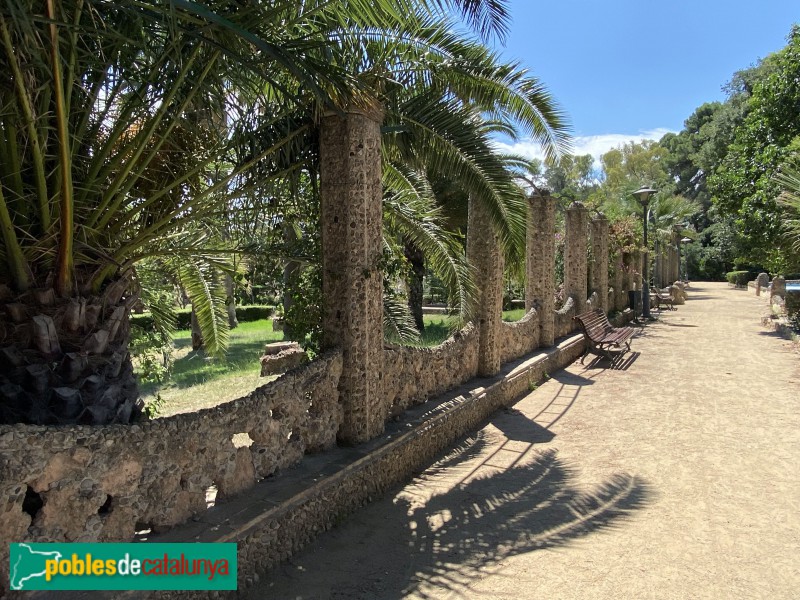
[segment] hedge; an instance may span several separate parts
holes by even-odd
[[[726,278],[729,283],[734,285],[737,287],[746,287],[749,280],[753,277],[750,271],[731,271],[726,274]]]
[[[246,322],[268,319],[274,311],[274,307],[266,305],[255,305],[251,306],[236,306],[237,321]],[[191,328],[191,308],[176,309],[177,325],[177,330],[186,330]],[[153,320],[151,314],[147,313],[131,315],[130,320],[131,325],[135,325],[145,329],[150,329],[153,325]]]

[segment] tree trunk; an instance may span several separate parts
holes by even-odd
[[[195,352],[204,346],[204,342],[198,320],[193,305],[190,318],[191,320],[191,334],[192,348]]]
[[[225,273],[226,305],[230,330],[238,327],[238,320],[236,314],[236,308],[233,277],[229,273]]]
[[[9,293],[0,293],[0,309],[3,315],[0,325],[0,423],[66,424],[71,423],[91,424],[126,423],[141,413],[143,405],[138,396],[138,388],[129,352],[129,314],[139,295],[128,293],[130,282],[127,278],[118,278],[110,283],[99,296],[58,298],[52,289],[35,289],[13,299]]]
[[[283,295],[282,300],[284,320],[284,339],[294,339],[294,333],[292,325],[294,320],[291,312],[294,302],[294,295],[297,289],[300,272],[300,262],[288,258],[285,263],[283,273]],[[283,223],[283,230],[284,241],[287,252],[287,256],[291,254],[293,248],[297,242],[297,238],[294,229],[287,223]]]
[[[423,281],[425,273],[425,259],[424,254],[413,242],[406,240],[404,251],[407,259],[411,267],[407,282],[408,290],[408,305],[415,322],[418,331],[423,332],[424,330],[423,309]]]

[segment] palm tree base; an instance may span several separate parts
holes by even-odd
[[[52,289],[37,289],[11,299],[7,286],[0,290],[0,312],[7,317],[0,322],[0,423],[61,424],[75,423],[88,424],[127,423],[141,414],[143,405],[138,396],[138,387],[128,348],[130,298],[122,299],[128,281],[122,277],[107,287],[103,296],[57,299]]]

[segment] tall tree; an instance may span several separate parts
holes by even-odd
[[[721,214],[735,217],[743,259],[753,264],[762,265],[774,271],[782,271],[789,268],[787,249],[782,237],[783,209],[777,201],[782,189],[774,177],[791,156],[795,140],[800,134],[800,121],[797,117],[800,104],[800,27],[795,26],[790,33],[787,46],[766,58],[760,67],[761,75],[752,86],[752,92],[748,100],[748,112],[724,159],[708,182],[714,201]]]

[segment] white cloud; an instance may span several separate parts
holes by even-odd
[[[657,140],[667,133],[672,131],[665,128],[658,128],[653,130],[645,131],[635,134],[617,134],[613,133],[590,136],[576,136],[572,138],[572,150],[575,155],[591,154],[594,158],[595,167],[600,168],[600,156],[612,148],[619,147],[626,143],[634,141],[638,142],[644,139],[651,140]],[[520,155],[529,158],[536,158],[543,159],[544,155],[539,145],[529,140],[522,140],[511,144],[500,142],[495,142],[497,147],[502,151]]]

